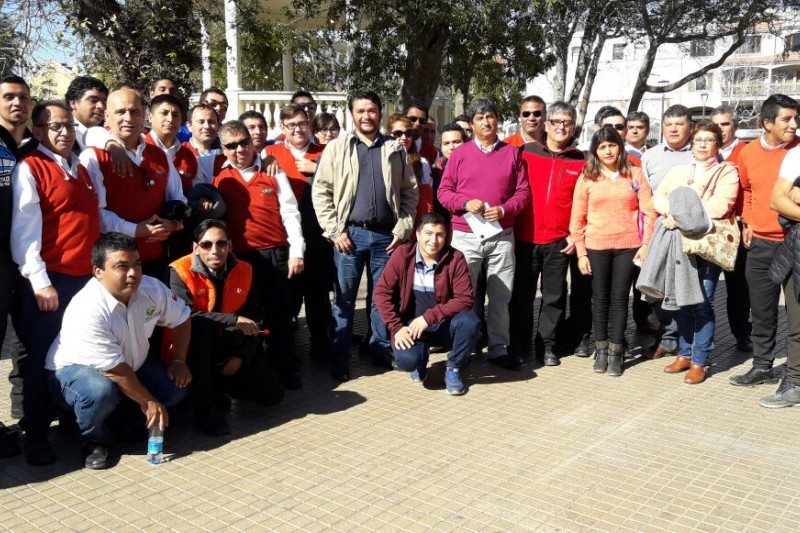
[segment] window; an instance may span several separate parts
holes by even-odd
[[[706,91],[712,89],[712,84],[713,78],[711,74],[707,74],[689,82],[689,90],[698,91]]]
[[[571,50],[571,59],[570,57],[571,62],[573,62],[577,61],[579,54],[580,48],[578,47],[572,47]]]
[[[612,59],[615,60],[624,60],[624,54],[626,46],[625,44],[613,44]]]
[[[690,55],[693,57],[701,57],[712,56],[714,53],[714,41],[692,41],[690,45]]]
[[[800,52],[800,33],[795,33],[785,37],[785,42],[786,52]]]
[[[761,35],[747,35],[743,44],[739,49],[738,52],[742,54],[756,54],[761,52]]]

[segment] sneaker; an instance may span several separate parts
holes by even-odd
[[[763,384],[774,384],[779,382],[780,378],[776,376],[775,368],[761,368],[753,367],[743,375],[733,376],[729,378],[729,384],[736,386],[753,386]]]
[[[788,378],[784,378],[775,394],[763,398],[760,402],[760,406],[767,408],[781,408],[790,407],[794,405],[800,404],[800,387],[798,387]]]
[[[460,369],[447,367],[444,379],[445,381],[446,391],[448,395],[463,395],[466,391],[460,376]]]
[[[427,377],[427,367],[421,367],[409,373],[409,377],[412,382],[417,383],[424,383]]]

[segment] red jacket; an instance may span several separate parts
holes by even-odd
[[[414,272],[416,260],[416,243],[408,243],[398,248],[391,254],[380,279],[373,292],[373,300],[393,339],[396,332],[414,318],[413,290]],[[467,263],[462,253],[446,245],[440,253],[440,258],[434,276],[434,288],[437,305],[422,314],[429,326],[452,318],[460,312],[471,309],[474,303],[473,289]]]
[[[527,165],[528,177],[532,194],[532,202],[515,218],[515,239],[529,243],[548,244],[566,237],[569,233],[569,226],[575,185],[585,163],[583,152],[572,145],[561,152],[551,152],[544,143],[526,143],[522,149],[522,156]]]

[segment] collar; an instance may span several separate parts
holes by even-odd
[[[789,144],[787,143],[783,143],[777,146],[772,146],[767,143],[765,139],[765,134],[761,134],[763,135],[759,138],[761,145],[765,150],[770,151],[779,150],[784,148]]]
[[[196,142],[194,137],[189,138],[189,142],[194,149],[202,156],[215,155],[222,153],[221,149],[215,148],[213,143],[207,152],[202,145],[198,146]],[[218,139],[214,142],[218,141]]]
[[[683,152],[690,151],[691,149],[691,142],[687,142],[682,148],[676,150],[669,147],[669,146],[666,142],[663,144],[664,152]]]
[[[414,145],[416,149],[417,152],[420,152],[421,150],[422,145],[422,141],[421,137],[415,140],[414,141]]]
[[[296,158],[305,156],[308,150],[311,145],[310,139],[303,148],[299,149],[294,148],[291,144],[287,143],[285,145],[289,150]]]
[[[638,148],[629,143],[625,142],[625,147],[626,151],[629,151],[634,150],[642,154],[646,152],[647,151],[647,147],[646,143],[640,148]]]
[[[229,159],[226,158],[225,162],[222,164],[222,168],[232,167],[240,172],[245,172],[254,169],[257,171],[260,171],[262,167],[262,163],[261,158],[259,154],[255,154],[254,162],[251,166],[243,169],[240,169],[231,163]]]
[[[198,255],[193,255],[191,270],[208,278],[218,280],[224,280],[232,268],[236,265],[237,261],[232,252],[229,252],[223,271],[218,274],[211,270],[202,261]]]
[[[379,133],[378,134],[373,142],[369,144],[356,132],[354,131],[353,135],[355,139],[355,145],[363,144],[369,148],[382,146],[385,142],[384,136]]]
[[[424,259],[421,254],[418,242],[415,248],[415,253],[416,259],[415,257],[416,264],[429,268],[436,268],[438,265],[440,253],[430,266],[426,265]]]
[[[100,291],[102,300],[110,311],[114,311],[118,305],[124,308],[128,308],[125,304],[114,297],[102,284],[97,278],[93,277],[90,282],[95,284],[99,291]],[[138,287],[127,304],[130,305],[130,304],[138,293]]]
[[[719,149],[719,153],[725,160],[729,157],[740,141],[738,138],[734,137],[733,142],[727,146]]]
[[[490,153],[495,150],[495,149],[500,141],[498,136],[495,141],[491,146],[487,147],[481,144],[477,138],[477,136],[474,140],[474,141],[479,150],[484,153]]]
[[[182,145],[176,135],[174,142],[172,146],[168,147],[165,145],[152,129],[149,133],[150,136],[154,141],[159,148],[165,151],[172,150],[176,150]]]
[[[80,162],[78,157],[71,151],[69,155],[69,158],[65,158],[53,152],[40,143],[37,148],[40,151],[52,159],[59,164],[62,168],[66,168],[73,169]]]
[[[110,138],[119,143],[130,154],[137,158],[137,160],[140,158],[146,146],[146,142],[142,136],[139,136],[138,143],[135,149],[129,149],[121,139],[111,133]]]

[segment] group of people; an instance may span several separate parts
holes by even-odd
[[[593,371],[619,377],[624,371],[629,294],[634,283],[633,314],[638,329],[658,335],[653,357],[676,356],[665,372],[686,372],[685,383],[704,382],[714,339],[714,294],[721,266],[673,247],[682,233],[712,231],[715,221],[734,218],[743,232],[735,269],[726,272],[729,321],[740,351],[753,352],[753,369],[730,380],[734,386],[781,382],[777,392],[761,401],[766,408],[800,404],[800,315],[792,278],[794,255],[782,243],[800,217],[797,101],[779,94],[766,99],[761,108],[762,138],[747,145],[736,139],[736,111],[720,107],[695,125],[688,109],[676,104],[663,114],[664,143],[648,148],[649,117],[604,106],[597,114],[591,143],[583,150],[576,145],[576,111],[571,105],[530,96],[521,102],[519,133],[500,141],[498,108],[490,98],[478,98],[454,122],[437,129],[424,103],[416,101],[383,122],[383,101],[371,90],[356,91],[347,99],[354,130],[343,132],[334,114],[319,113],[312,94],[299,90],[279,113],[277,138],[269,139],[269,120],[255,110],[228,121],[225,92],[210,87],[187,113],[172,79],[155,80],[148,96],[136,84],[122,83],[110,90],[98,79],[84,75],[72,81],[64,100],[33,101],[25,80],[11,75],[0,80],[0,333],[10,313],[19,341],[13,348],[12,409],[25,433],[23,452],[30,465],[55,461],[47,436],[53,419],[82,433],[86,468],[107,467],[109,432],[136,437],[153,424],[168,425],[168,408],[189,397],[198,431],[215,436],[230,433],[225,414],[233,397],[272,406],[302,384],[293,331],[303,304],[311,342],[308,356],[330,364],[332,379],[349,381],[355,305],[362,273],[367,269],[368,331],[361,342],[375,365],[407,371],[412,382],[426,381],[431,348],[448,349],[444,388],[452,396],[466,393],[461,373],[483,341],[489,363],[515,372],[531,357],[556,367],[563,355],[594,356]],[[780,285],[784,285],[789,327],[789,368],[773,368]],[[0,433],[0,456],[20,453],[14,432]],[[538,317],[533,315],[537,286],[542,294]]]

